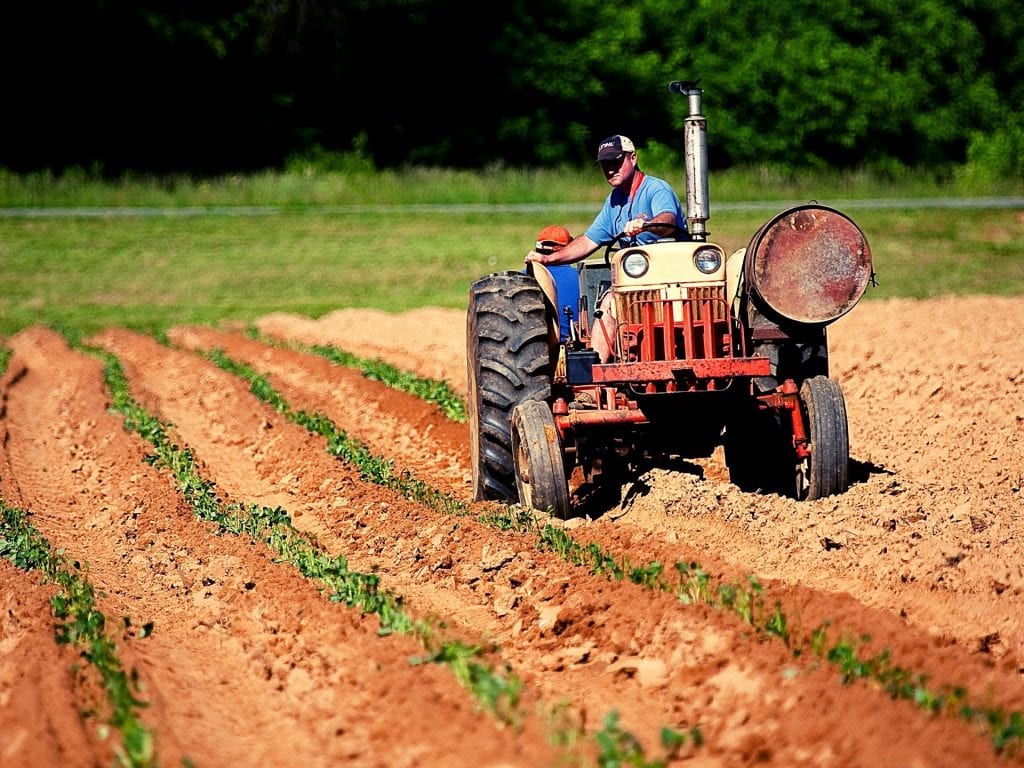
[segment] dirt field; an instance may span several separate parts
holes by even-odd
[[[112,413],[101,362],[43,328],[30,328],[7,341],[14,354],[0,383],[0,494],[7,505],[32,512],[31,521],[54,545],[84,564],[125,666],[136,670],[161,765],[525,766],[598,763],[595,735],[613,709],[652,759],[662,756],[661,728],[700,729],[702,744],[685,743],[668,764],[700,766],[972,766],[1024,764],[1024,747],[997,755],[984,725],[944,712],[934,716],[867,681],[843,682],[837,667],[754,630],[735,615],[571,565],[528,535],[503,532],[470,516],[452,517],[369,482],[325,450],[325,443],[256,398],[244,382],[195,353],[215,348],[263,373],[293,408],[323,413],[349,435],[441,492],[469,499],[467,426],[446,421],[433,406],[315,356],[259,342],[231,330],[176,328],[170,346],[117,328],[86,340],[119,358],[134,398],[170,427],[173,442],[189,449],[224,500],[283,507],[297,527],[402,598],[414,616],[436,617],[469,642],[497,644],[489,659],[523,679],[521,713],[512,726],[483,711],[445,666],[409,663],[424,649],[411,635],[379,635],[378,619],[324,599],[317,586],[261,545],[223,534],[193,515],[166,472],[145,459],[153,448]],[[718,456],[676,470],[654,469],[622,492],[622,502],[566,525],[572,537],[638,563],[698,562],[717,579],[740,582],[755,574],[789,618],[793,637],[824,624],[926,678],[934,691],[963,686],[974,706],[1024,712],[1024,497],[1024,355],[1024,299],[864,302],[831,330],[833,374],[843,385],[850,419],[853,486],[844,496],[804,504],[734,489]],[[48,600],[55,588],[0,558],[0,765],[110,765],[117,739],[103,738],[103,693],[72,647],[55,644]],[[328,343],[465,389],[464,318],[459,311],[424,309],[399,316],[345,309],[321,319],[269,315],[257,324],[265,336],[302,343]],[[118,631],[121,617],[155,626],[151,638]],[[557,729],[583,728],[586,738],[551,743]],[[352,336],[380,340],[372,346],[352,344]]]

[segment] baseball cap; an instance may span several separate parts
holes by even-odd
[[[620,135],[613,135],[601,141],[598,148],[597,157],[597,161],[613,159],[622,154],[627,153],[631,153],[635,151],[635,147],[632,141],[628,137]]]
[[[545,227],[537,234],[536,241],[536,251],[550,253],[557,251],[566,246],[573,239],[570,233],[564,226],[556,225],[550,225]]]

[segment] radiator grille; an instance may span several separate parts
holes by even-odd
[[[688,298],[691,306],[692,318],[693,322],[701,322],[706,319],[717,320],[727,320],[728,305],[725,300],[726,292],[724,285],[712,285],[670,289],[649,289],[617,293],[617,314],[620,323],[637,324],[642,323],[642,305],[653,301],[654,323],[662,323],[664,316],[662,297],[675,299]],[[683,318],[682,301],[676,301],[673,307],[674,320],[678,323]],[[710,318],[705,318],[705,305],[699,300],[712,299],[710,306]]]

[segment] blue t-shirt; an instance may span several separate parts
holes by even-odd
[[[643,215],[648,219],[665,212],[671,212],[675,215],[680,234],[686,232],[686,221],[679,198],[669,184],[663,180],[652,176],[644,175],[638,186],[631,192],[620,187],[613,189],[606,199],[602,208],[584,234],[592,241],[599,244],[608,242],[621,232],[628,221]],[[636,235],[636,243],[650,243],[662,236],[647,230]]]

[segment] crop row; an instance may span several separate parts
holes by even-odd
[[[418,619],[405,610],[400,598],[381,587],[378,575],[352,572],[343,556],[329,554],[313,537],[295,528],[286,510],[255,505],[223,504],[216,495],[213,484],[198,472],[192,452],[172,444],[164,424],[144,409],[131,397],[124,373],[115,355],[90,349],[105,359],[105,380],[112,395],[113,409],[123,415],[125,427],[147,439],[154,447],[153,463],[170,471],[180,491],[199,518],[215,523],[222,532],[245,536],[268,546],[283,560],[295,566],[305,577],[320,582],[328,592],[328,599],[347,604],[379,618],[382,632],[414,634],[427,652],[412,663],[436,663],[445,665],[485,708],[503,722],[515,726],[523,715],[520,706],[521,680],[505,665],[499,670],[485,660],[497,650],[492,646],[446,638],[439,622]],[[411,478],[395,475],[388,461],[373,456],[362,446],[335,430],[331,421],[320,415],[292,412],[282,398],[263,380],[253,377],[253,387],[263,399],[314,434],[326,436],[333,455],[358,466],[364,477],[393,488],[407,497],[452,514],[461,504]],[[640,743],[620,725],[616,711],[607,714],[602,729],[595,734],[599,765],[626,765],[648,768],[664,765],[660,760],[648,761]],[[663,727],[660,739],[668,757],[688,743],[701,744],[701,733],[696,727],[685,732]],[[571,726],[560,725],[562,732],[551,735],[555,744],[579,744],[581,734],[566,732]],[[210,356],[221,366],[241,373],[241,367],[219,353]]]
[[[928,676],[896,663],[887,649],[871,654],[865,650],[871,638],[834,627],[829,620],[806,632],[796,633],[780,601],[768,606],[760,580],[752,574],[739,583],[717,580],[697,562],[632,564],[626,557],[592,543],[582,544],[548,518],[518,505],[493,508],[478,516],[478,520],[493,527],[534,537],[538,548],[553,551],[567,561],[614,580],[626,580],[652,590],[670,593],[685,603],[699,603],[737,616],[760,636],[781,640],[795,657],[815,657],[835,667],[843,684],[860,679],[877,685],[894,698],[909,701],[927,714],[947,714],[980,726],[989,733],[992,746],[997,754],[1013,750],[1024,740],[1024,714],[995,705],[977,703],[964,686],[931,686]],[[434,490],[407,471],[396,475],[390,462],[372,455],[366,447],[342,433],[325,417],[292,410],[266,378],[248,366],[228,359],[221,351],[214,351],[208,356],[222,368],[245,378],[252,392],[290,418],[326,438],[332,454],[357,466],[364,479],[389,487],[442,513],[462,515],[473,514],[468,505],[450,495]],[[332,347],[289,345],[300,351],[312,352],[340,364],[366,371],[367,363]]]
[[[153,736],[140,719],[137,712],[147,704],[138,698],[139,688],[136,672],[126,673],[118,654],[115,641],[106,631],[107,619],[95,604],[93,588],[79,562],[67,560],[62,552],[55,551],[45,537],[29,522],[27,514],[22,510],[9,507],[0,499],[0,556],[8,558],[16,567],[26,571],[38,571],[46,581],[55,584],[60,590],[50,600],[53,615],[57,621],[54,628],[55,640],[61,644],[72,644],[80,651],[80,655],[99,675],[111,711],[107,723],[121,734],[121,747],[114,751],[122,764],[134,768],[143,768],[154,764]],[[146,637],[152,629],[147,623],[138,630],[137,637]],[[126,629],[130,620],[125,619]]]
[[[284,509],[220,503],[212,483],[200,476],[191,453],[172,444],[165,425],[145,411],[130,396],[123,371],[116,357],[99,350],[87,349],[105,360],[104,374],[113,399],[113,409],[122,415],[126,427],[150,441],[156,452],[146,460],[171,472],[181,493],[199,518],[216,523],[220,531],[262,542],[306,577],[322,584],[329,600],[349,605],[380,618],[380,633],[413,633],[422,643],[427,653],[409,661],[414,664],[433,663],[445,665],[484,707],[504,722],[515,726],[522,714],[518,705],[522,682],[505,667],[500,672],[483,660],[495,649],[444,637],[438,623],[415,618],[402,607],[400,599],[380,587],[378,576],[349,570],[344,557],[328,555],[312,538],[295,529]],[[112,711],[107,724],[119,732],[121,747],[114,750],[120,763],[133,768],[154,765],[157,761],[152,733],[142,723],[137,712],[148,705],[137,697],[141,685],[135,670],[125,673],[114,639],[104,631],[109,622],[95,605],[93,588],[85,577],[87,566],[67,561],[27,519],[30,513],[8,507],[0,500],[0,554],[25,571],[37,570],[64,590],[51,599],[57,643],[74,643],[84,658],[99,674]],[[617,713],[612,710],[594,737],[600,766],[626,765],[655,768],[664,764],[661,760],[648,761],[638,739],[621,727]],[[579,727],[553,718],[551,741],[568,749],[581,745],[583,734]],[[699,729],[684,733],[666,727],[661,734],[666,757],[674,754],[689,740],[700,744]],[[6,366],[10,351],[0,346],[0,373]],[[153,628],[145,624],[132,634],[146,638]]]

